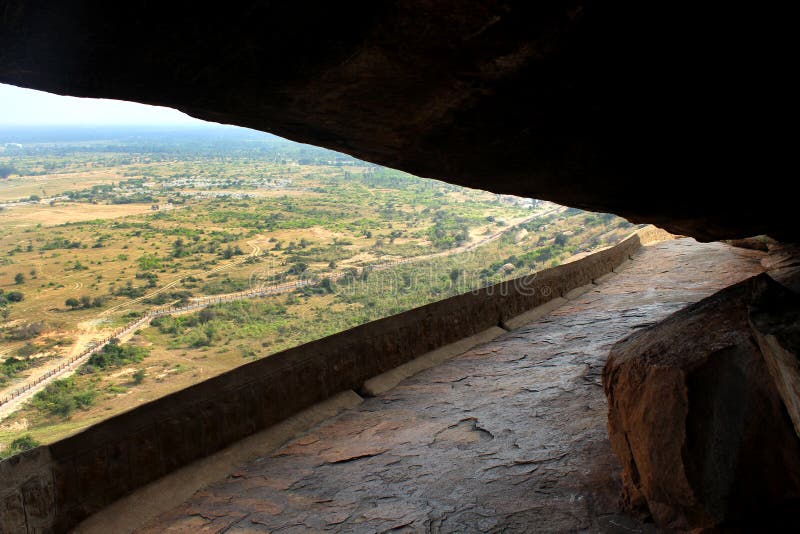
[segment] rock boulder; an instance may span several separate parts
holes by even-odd
[[[604,369],[603,384],[609,403],[608,427],[611,443],[623,466],[623,500],[629,508],[649,512],[661,527],[682,529],[750,524],[779,526],[790,520],[789,514],[800,502],[800,442],[784,401],[797,393],[796,370],[789,350],[797,346],[793,324],[800,306],[796,296],[764,274],[733,286],[676,313],[665,320],[615,344]],[[785,351],[773,357],[769,366],[762,351],[765,347],[778,347]],[[796,399],[788,408],[797,410]]]

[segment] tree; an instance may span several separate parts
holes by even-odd
[[[134,384],[138,385],[142,383],[146,375],[146,373],[144,369],[138,369],[133,375],[133,380]]]
[[[13,167],[9,165],[0,165],[0,179],[5,179],[9,177],[10,175],[14,174],[18,174],[17,170]]]
[[[321,282],[319,286],[323,289],[325,293],[333,293],[335,290],[334,285],[330,278],[325,277]]]
[[[216,315],[212,309],[208,308],[203,308],[198,314],[198,318],[199,322],[204,324],[214,319]]]
[[[91,299],[89,296],[85,295],[80,297],[80,304],[83,308],[87,308],[91,307]]]
[[[24,283],[25,279],[24,274],[22,273],[17,273],[14,278],[15,284],[19,285],[23,283]]]
[[[308,267],[307,263],[302,262],[298,262],[291,266],[287,273],[287,274],[292,275],[299,275],[306,271]]]
[[[10,302],[18,302],[22,301],[24,297],[23,293],[22,293],[18,291],[14,291],[7,294],[6,295],[6,299]]]
[[[77,299],[73,297],[66,299],[65,304],[68,307],[74,310],[79,308],[81,304],[81,302]]]

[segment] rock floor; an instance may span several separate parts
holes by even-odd
[[[619,511],[619,466],[609,447],[606,428],[607,407],[600,376],[611,345],[626,335],[724,287],[761,272],[760,253],[716,243],[702,244],[688,238],[646,246],[622,272],[535,323],[518,329],[404,381],[398,387],[325,422],[271,454],[246,465],[149,523],[142,532],[336,531],[341,532],[551,532],[574,531],[609,532],[650,531],[653,527]]]

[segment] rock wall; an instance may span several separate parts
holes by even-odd
[[[794,195],[781,194],[772,177],[790,176],[797,164],[790,138],[775,121],[789,116],[796,100],[791,75],[797,33],[784,13],[761,5],[609,2],[581,2],[574,0],[394,0],[347,3],[313,0],[254,2],[208,9],[181,3],[5,0],[0,14],[0,82],[74,96],[112,98],[169,106],[204,119],[268,131],[294,140],[323,146],[415,174],[502,193],[510,193],[618,215],[705,240],[767,234],[781,240],[798,242]]]
[[[646,227],[613,247],[575,261],[525,277],[484,288],[382,319],[258,360],[95,425],[78,434],[0,462],[0,531],[48,530],[65,531],[89,515],[123,495],[175,469],[217,451],[242,438],[278,422],[341,391],[359,389],[365,381],[425,353],[486,330],[605,275],[636,252],[642,244],[665,237],[664,231]]]
[[[800,433],[796,433],[798,418],[798,373],[800,297],[763,274],[730,287],[614,345],[604,371],[603,382],[609,405],[608,427],[611,444],[623,467],[624,502],[632,509],[649,513],[661,527],[675,529],[743,527],[764,529],[796,526],[796,512],[800,503]]]

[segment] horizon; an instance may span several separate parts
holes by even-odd
[[[121,127],[178,127],[229,126],[195,118],[172,108],[117,100],[65,96],[6,84],[0,84],[0,128],[36,127],[41,128],[68,127],[84,127],[89,128],[102,126]]]

